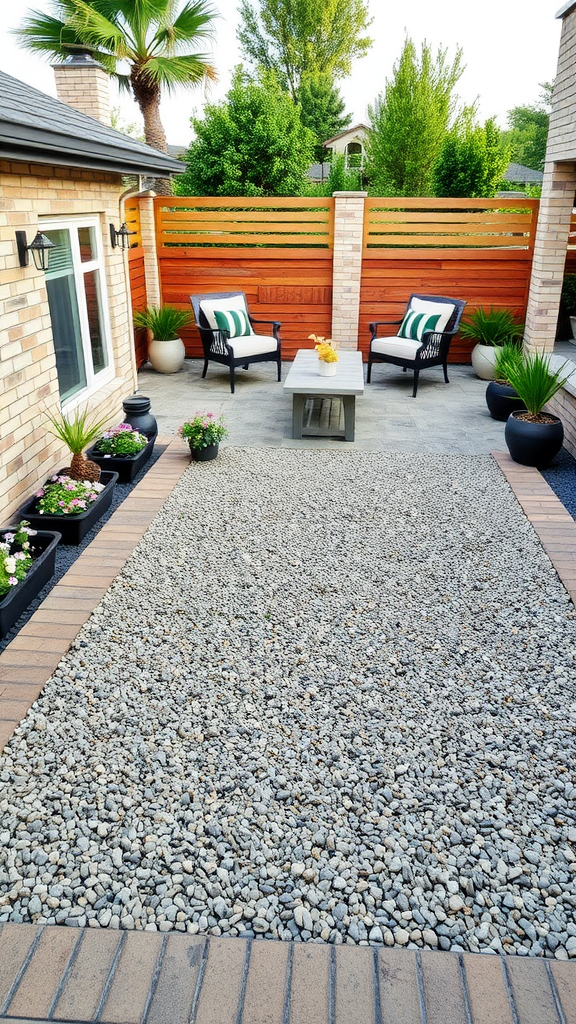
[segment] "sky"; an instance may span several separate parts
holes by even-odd
[[[419,45],[425,40],[435,49],[442,46],[453,57],[457,46],[461,46],[466,69],[458,85],[459,96],[467,105],[477,100],[480,119],[496,116],[501,127],[506,127],[506,112],[515,105],[535,103],[539,97],[539,82],[553,81],[556,71],[561,22],[554,17],[563,3],[559,0],[452,0],[367,0],[374,21],[369,31],[374,43],[368,55],[354,64],[351,77],[338,83],[353,124],[367,121],[367,107],[383,89],[401,52],[406,33]],[[201,115],[204,102],[223,99],[230,84],[231,71],[241,60],[236,38],[238,0],[212,0],[221,17],[215,23],[213,58],[220,79],[206,94],[203,89],[181,90],[163,100],[161,113],[169,143],[187,145],[191,139],[190,116]],[[52,95],[56,95],[53,74],[49,63],[20,49],[8,31],[18,25],[29,8],[49,12],[50,4],[44,0],[0,0],[0,70]],[[139,121],[138,107],[128,99],[119,99],[114,86],[111,99],[113,105],[119,105],[124,123]]]

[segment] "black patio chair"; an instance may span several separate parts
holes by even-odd
[[[372,363],[389,363],[413,370],[414,376],[413,397],[416,398],[420,371],[438,365],[443,366],[445,383],[449,383],[447,371],[447,361],[450,344],[458,329],[465,303],[461,300],[437,296],[411,294],[404,319],[400,320],[375,322],[369,325],[371,333],[367,373],[367,383],[371,382]],[[378,327],[401,324],[398,335],[378,337]]]
[[[244,292],[212,293],[191,295],[190,299],[203,345],[204,363],[202,378],[205,378],[209,362],[213,361],[229,367],[231,393],[235,392],[235,371],[239,366],[245,369],[252,363],[274,361],[277,365],[277,380],[281,381],[281,358],[280,321],[257,320],[249,314]],[[254,325],[266,324],[272,326],[272,336],[254,333]],[[217,324],[215,312],[228,314],[229,326],[226,330]],[[244,314],[238,317],[230,314]]]

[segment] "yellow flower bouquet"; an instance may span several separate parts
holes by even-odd
[[[315,343],[315,348],[318,353],[318,359],[327,363],[334,363],[338,361],[338,354],[334,348],[331,340],[311,333],[308,340],[313,340]]]

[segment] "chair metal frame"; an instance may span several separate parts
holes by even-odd
[[[231,393],[235,393],[235,370],[240,367],[246,369],[249,364],[274,360],[277,364],[277,380],[281,382],[281,341],[279,333],[282,322],[256,319],[249,314],[245,293],[238,292],[210,293],[191,295],[190,300],[203,345],[204,363],[202,378],[206,377],[209,361],[216,362],[229,367]],[[211,328],[200,305],[204,301],[238,298],[243,297],[251,326],[258,324],[272,325],[271,343],[275,339],[277,350],[251,356],[235,358],[232,345],[229,340],[229,332]]]
[[[420,371],[438,365],[443,367],[445,383],[449,383],[447,368],[448,353],[451,341],[457,332],[466,301],[446,297],[425,295],[413,293],[408,300],[407,310],[413,298],[432,303],[451,303],[455,309],[442,333],[424,332],[421,344],[413,359],[373,352],[371,343],[378,338],[378,328],[382,326],[399,325],[403,320],[380,321],[368,324],[371,333],[367,372],[367,383],[371,383],[372,363],[388,363],[402,367],[404,371],[411,368],[414,374],[413,397],[416,398]],[[395,335],[381,335],[382,339]]]

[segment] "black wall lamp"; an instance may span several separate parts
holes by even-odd
[[[46,271],[49,265],[49,257],[50,251],[56,245],[44,234],[39,230],[30,245],[27,245],[26,231],[16,231],[16,240],[20,266],[25,267],[29,265],[29,253],[31,251],[36,269]]]
[[[112,223],[109,226],[111,243],[113,248],[118,247],[125,249],[129,248],[129,236],[137,234],[137,231],[129,231],[125,222],[123,222],[121,226],[117,231]]]

